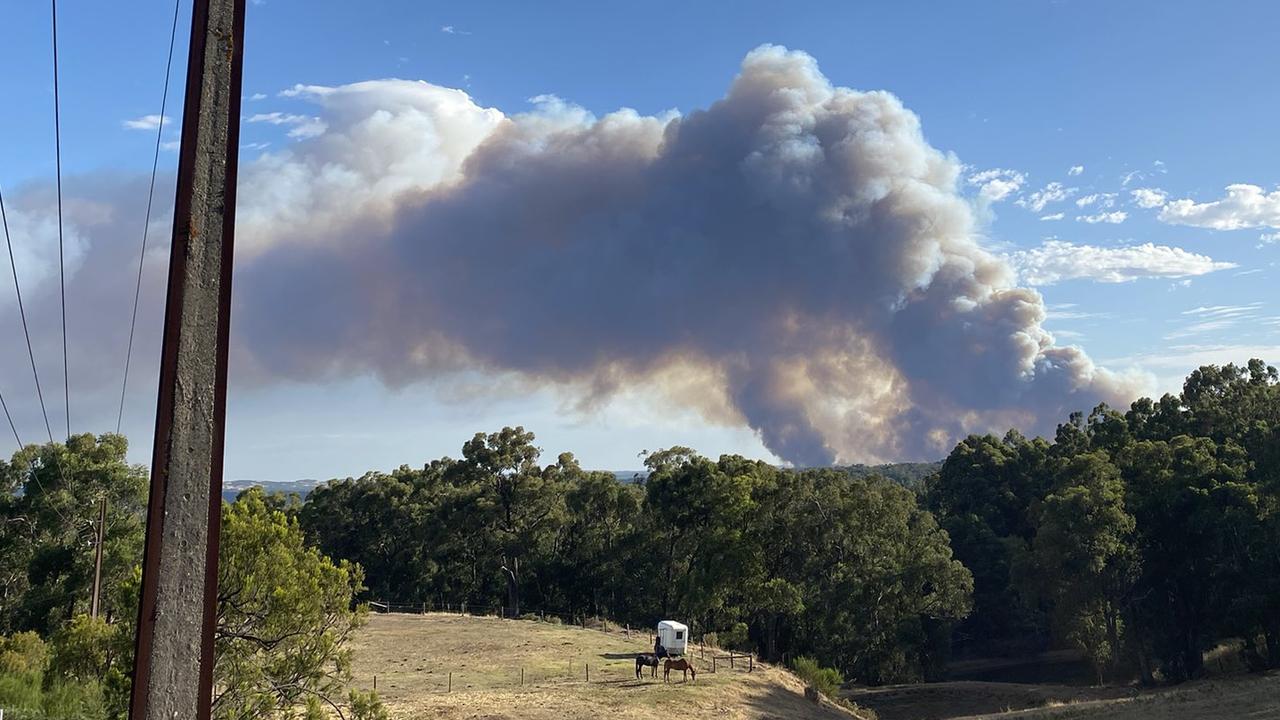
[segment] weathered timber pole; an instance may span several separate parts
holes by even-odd
[[[107,501],[105,497],[100,500],[99,509],[99,517],[97,525],[95,549],[95,563],[90,616],[95,619],[99,616],[101,589],[101,573],[104,549],[106,513]]]
[[[226,387],[245,0],[194,0],[170,259],[138,629],[130,710],[130,720],[207,720],[211,711]]]

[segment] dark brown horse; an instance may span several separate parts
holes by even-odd
[[[664,662],[664,682],[668,682],[671,670],[679,670],[685,673],[684,678],[686,681],[691,677],[696,682],[696,670],[693,665],[689,660],[683,658],[674,660],[669,658]]]
[[[653,654],[638,654],[635,659],[635,675],[638,680],[641,676],[642,668],[647,666],[652,668],[651,677],[656,678],[656,670],[659,663],[658,657]]]

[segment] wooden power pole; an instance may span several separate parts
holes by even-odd
[[[101,574],[104,550],[107,499],[104,497],[100,500],[99,515],[97,526],[95,550],[95,563],[91,605],[91,617],[96,619],[99,615],[101,588]]]
[[[211,709],[228,345],[245,6],[245,0],[194,0],[170,259],[139,616],[130,712],[131,720],[208,719]]]

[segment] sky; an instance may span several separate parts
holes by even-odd
[[[1279,359],[1280,160],[1274,75],[1280,7],[1268,2],[1181,2],[537,3],[259,1],[248,6],[242,127],[241,233],[226,458],[227,479],[281,480],[343,476],[456,454],[472,433],[520,424],[534,431],[549,457],[569,449],[589,468],[634,469],[643,451],[676,445],[798,463],[938,459],[959,433],[1016,425],[1043,432],[1072,409],[1175,390],[1199,364]],[[114,430],[173,4],[146,0],[115,6],[66,0],[59,7],[63,175],[66,184],[72,431]],[[65,433],[56,301],[56,216],[49,214],[54,157],[48,8],[32,2],[0,6],[2,89],[0,179],[53,435]],[[136,347],[122,421],[136,462],[147,461],[154,410],[163,276],[190,7],[182,2]],[[0,387],[25,443],[45,436],[6,263],[0,263]],[[936,230],[866,231],[855,211],[831,238],[829,195],[852,205],[907,194],[892,217]],[[714,274],[713,258],[727,277],[715,296],[673,286],[670,262]],[[806,96],[752,126],[759,86]],[[840,156],[823,134],[838,126],[856,140],[881,131],[887,139]],[[668,227],[691,233],[674,260],[646,240]],[[937,333],[962,347],[952,369],[924,336]],[[770,185],[736,176],[754,158],[765,164]],[[889,299],[868,289],[906,263]],[[537,274],[579,294],[540,293]],[[1011,353],[1020,359],[999,376],[982,374]],[[953,390],[970,373],[983,398]],[[834,257],[822,248],[844,237],[853,249]],[[817,142],[824,161],[794,169]],[[964,267],[963,290],[938,279]],[[888,270],[867,270],[886,252],[895,260]],[[719,171],[687,164],[706,156]],[[755,221],[721,222],[741,210]]]

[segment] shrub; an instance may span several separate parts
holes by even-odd
[[[750,652],[755,649],[749,638],[747,624],[740,622],[735,624],[732,628],[724,632],[719,639],[721,647],[728,649]]]
[[[0,636],[0,673],[15,675],[43,674],[48,660],[48,648],[35,632],[22,632],[8,637]]]
[[[808,685],[827,697],[835,698],[838,691],[844,682],[843,676],[837,669],[821,667],[815,659],[805,656],[798,656],[792,660],[791,666],[796,675]]]

